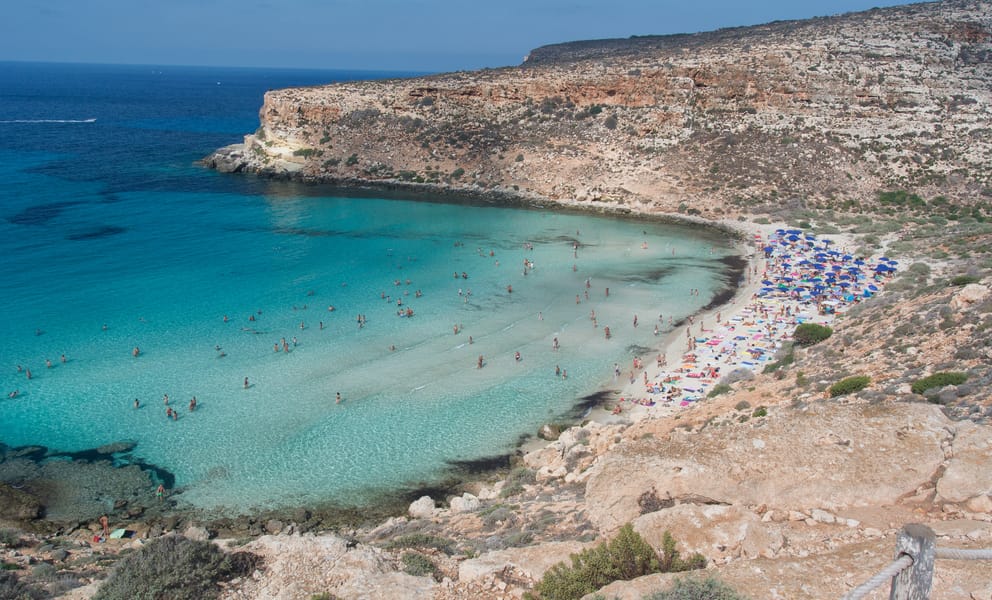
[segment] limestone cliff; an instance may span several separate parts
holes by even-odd
[[[347,83],[266,93],[257,132],[205,159],[214,168],[341,183],[433,183],[468,191],[494,190],[565,201],[605,201],[644,211],[701,213],[706,216],[747,212],[756,206],[792,200],[811,207],[841,206],[845,201],[869,202],[879,190],[911,189],[927,196],[940,195],[987,213],[992,177],[992,2],[985,0],[947,0],[802,21],[792,21],[692,35],[655,36],[553,45],[534,50],[520,67],[398,80]]]

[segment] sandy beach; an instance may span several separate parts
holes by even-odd
[[[602,423],[633,422],[647,417],[660,418],[690,410],[706,399],[708,393],[730,373],[742,369],[757,373],[772,361],[777,350],[790,341],[797,325],[804,322],[828,325],[851,304],[880,290],[885,269],[889,263],[853,257],[833,248],[845,246],[848,240],[842,236],[818,237],[789,228],[782,224],[746,228],[742,252],[748,259],[746,279],[728,303],[698,312],[663,337],[652,355],[638,357],[635,364],[622,365],[616,386],[607,387],[614,397],[590,411],[587,418]],[[820,287],[824,273],[846,273],[826,280],[837,282],[831,291],[820,290],[819,298],[805,291]],[[792,281],[799,281],[807,287],[788,287]]]

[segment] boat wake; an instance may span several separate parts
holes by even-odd
[[[96,121],[96,118],[90,118],[88,119],[22,119],[0,120],[0,124],[50,124],[73,123],[92,123]]]

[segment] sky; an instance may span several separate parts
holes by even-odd
[[[30,61],[377,70],[435,72],[519,65],[531,48],[566,41],[705,31],[728,27],[838,14],[906,3],[898,0],[502,0],[495,2],[466,0],[17,0],[6,2],[0,22],[0,61]]]

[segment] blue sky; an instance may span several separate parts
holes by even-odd
[[[6,3],[0,23],[0,60],[150,64],[444,71],[519,64],[530,49],[546,44],[576,40],[704,31],[718,28],[834,14],[906,3],[898,1],[872,0],[504,0],[495,3],[464,0],[17,0]]]

